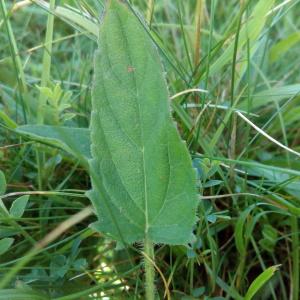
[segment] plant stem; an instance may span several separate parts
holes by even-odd
[[[25,76],[21,60],[18,49],[17,44],[9,18],[9,13],[8,13],[6,8],[5,1],[1,0],[1,7],[4,23],[6,27],[7,32],[9,39],[10,49],[12,54],[12,58],[16,67],[18,78],[16,79],[20,80],[21,90],[26,93],[27,92],[27,88]]]
[[[15,37],[9,18],[10,13],[8,13],[6,8],[5,1],[1,0],[0,4],[1,14],[2,15],[1,22],[3,18],[3,20],[7,33],[10,49],[12,61],[13,61],[14,69],[15,74],[18,85],[18,91],[17,96],[21,105],[23,113],[24,122],[27,123],[27,116],[26,114],[29,110],[25,101],[23,97],[23,93],[26,94],[28,90],[27,89],[26,81],[24,72]],[[16,122],[18,122],[17,118],[18,114],[16,112]]]
[[[146,235],[145,238],[144,242],[145,262],[145,275],[146,283],[145,281],[146,287],[145,285],[146,296],[146,300],[154,300],[155,298],[155,289],[154,280],[155,276],[154,263],[154,248],[153,243]]]
[[[299,246],[299,242],[298,229],[299,231],[298,225],[298,221],[297,217],[293,216],[291,218],[291,222],[292,242],[292,260],[293,264],[292,269],[292,292],[291,299],[293,300],[297,300],[299,296]]]
[[[43,69],[40,86],[45,88],[48,84],[50,77],[51,60],[52,50],[53,35],[54,21],[54,16],[53,12],[55,7],[55,0],[50,0],[49,11],[46,30],[45,45],[43,56]],[[38,108],[37,115],[37,123],[39,124],[43,124],[44,122],[44,109],[46,102],[47,99],[45,95],[41,92],[40,91]]]
[[[197,0],[196,9],[196,21],[195,40],[194,61],[195,70],[197,68],[200,61],[200,57],[201,41],[201,29],[203,13],[203,0]]]
[[[50,79],[51,62],[52,50],[53,36],[54,20],[54,16],[53,12],[55,7],[56,0],[50,0],[49,7],[46,30],[45,43],[43,54],[42,72],[41,77],[40,87],[47,87],[49,83]],[[44,184],[44,167],[46,159],[45,153],[40,151],[37,146],[36,151],[36,157],[38,173],[37,179],[38,183],[38,188],[42,191]],[[37,112],[36,119],[37,124],[44,124],[45,113],[45,109],[47,98],[42,92],[40,92],[38,102]],[[41,229],[42,227],[41,233],[41,237],[46,234],[42,221],[40,221]],[[42,217],[42,211],[44,210],[40,210],[40,217]]]

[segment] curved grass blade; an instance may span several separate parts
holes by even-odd
[[[0,300],[8,300],[6,299],[15,300],[47,300],[51,299],[47,296],[43,294],[30,289],[31,288],[21,288],[19,289],[2,289],[0,292]]]
[[[253,299],[253,298],[257,292],[261,289],[264,284],[270,280],[278,269],[280,265],[276,265],[270,267],[260,274],[251,284],[244,298],[244,300],[249,300]]]

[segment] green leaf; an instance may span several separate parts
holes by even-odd
[[[192,291],[193,298],[194,297],[198,297],[202,296],[205,292],[206,291],[206,287],[202,286],[204,287],[197,288]]]
[[[91,157],[90,152],[90,136],[89,129],[85,128],[62,127],[58,126],[36,125],[25,125],[17,128],[16,131],[18,133],[26,136],[33,140],[55,147],[60,148],[80,159],[82,158],[86,160]]]
[[[18,126],[17,125],[4,111],[0,111],[0,118],[8,128],[14,129]]]
[[[72,266],[76,269],[74,270],[80,271],[85,270],[83,269],[87,268],[88,264],[86,259],[84,258],[79,258],[81,259],[77,259],[73,262]]]
[[[45,300],[50,299],[50,298],[38,292],[32,290],[28,288],[24,289],[23,288],[21,289],[4,289],[0,290],[0,300]]]
[[[291,98],[296,96],[299,95],[300,91],[300,84],[291,84],[293,85],[289,85],[278,87],[273,87],[269,89],[261,91],[256,94],[251,97],[253,97],[252,104],[252,109],[257,109],[265,105],[275,101],[279,102],[284,99]],[[244,101],[239,107],[246,110],[248,104]]]
[[[233,287],[229,285],[224,281],[223,281],[221,277],[216,276],[216,282],[219,287],[226,292],[231,299],[240,300],[245,300]],[[210,276],[213,276],[213,272],[209,265],[205,262],[204,263],[204,264]]]
[[[263,239],[259,240],[259,244],[262,248],[263,249],[270,252],[271,253],[273,253],[274,249],[275,246],[278,239],[278,234],[276,229],[269,224],[264,224],[263,227],[262,233],[263,235]]]
[[[240,215],[237,220],[235,227],[234,235],[236,247],[240,255],[244,256],[246,253],[247,238],[245,235],[245,229],[247,221],[247,219],[249,215],[252,211],[254,209],[257,207],[257,204],[255,203],[240,213]]]
[[[90,167],[93,189],[88,195],[93,203],[99,220],[93,227],[122,242],[132,243],[143,240],[145,236],[156,243],[185,244],[191,241],[193,226],[196,220],[197,197],[195,187],[196,181],[189,154],[176,129],[170,114],[167,89],[159,56],[155,47],[140,22],[129,10],[126,5],[116,0],[109,2],[100,31],[99,40],[99,48],[95,56],[95,75],[92,97],[91,137],[92,141]]]
[[[80,13],[61,6],[57,6],[55,10],[55,13],[59,16],[65,19],[73,24],[77,25],[82,32],[88,32],[96,36],[97,36],[98,32],[98,26],[92,21],[86,17],[82,16]]]
[[[0,255],[4,254],[11,246],[13,244],[14,240],[13,238],[4,238],[0,240]]]
[[[14,66],[13,61],[14,60],[10,57],[6,57],[6,58],[0,60],[0,70],[1,68],[0,77],[0,81],[2,84],[6,84],[11,87],[13,87],[17,84],[16,77],[13,71]]]
[[[273,46],[272,47],[270,50],[270,55],[269,53],[270,58],[270,62],[273,63],[276,61],[284,54],[294,46],[298,43],[300,42],[300,32],[294,32],[285,38],[281,40]]]
[[[49,11],[49,13],[53,13],[57,16],[77,29],[81,32],[85,34],[91,34],[93,39],[94,38],[98,35],[98,27],[94,20],[91,19],[93,18],[88,18],[86,13],[84,16],[80,11],[73,8],[72,9],[64,6],[56,6],[55,10],[51,12],[50,6],[47,2],[39,0],[35,0],[36,3],[42,7]]]
[[[275,265],[268,268],[255,279],[251,284],[244,298],[244,300],[249,300],[253,299],[254,296],[259,290],[274,274],[278,269],[279,265]]]
[[[4,173],[0,170],[0,196],[4,194],[6,190],[6,181]]]
[[[29,199],[29,195],[23,195],[15,200],[12,204],[11,208],[10,209],[10,214],[12,217],[19,218],[23,215],[27,204]]]
[[[63,278],[69,269],[70,266],[68,265],[67,258],[63,255],[58,255],[53,257],[50,266],[50,277],[55,280],[56,280],[59,278]]]
[[[253,10],[252,14],[249,16],[249,20],[243,25],[239,34],[239,38],[238,45],[239,49],[244,46],[249,42],[251,49],[255,44],[255,43],[262,31],[267,20],[267,14],[274,4],[274,0],[259,0]],[[216,74],[223,66],[231,61],[234,50],[234,39],[229,44],[229,46],[225,50],[223,54],[213,63],[210,69],[210,75]]]

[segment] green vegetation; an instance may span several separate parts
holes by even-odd
[[[300,74],[299,1],[254,0],[228,1],[128,0],[129,11],[116,0],[112,1],[114,10],[120,6],[119,18],[115,18],[111,7],[102,21],[107,1],[52,0],[48,2],[37,0],[19,2],[0,0],[0,212],[0,299],[142,299],[154,297],[153,277],[159,299],[299,299],[299,287],[300,143]],[[184,194],[157,219],[157,209],[168,186],[171,196]],[[172,116],[189,151],[190,157],[175,131],[169,114],[166,83],[168,87]],[[196,186],[199,199],[196,223],[193,211],[195,206],[194,183],[190,159],[196,171]],[[140,102],[147,113],[142,119],[136,120],[135,111]],[[118,161],[118,169],[102,162],[102,158],[111,156]],[[119,122],[113,121],[105,108],[106,103],[112,105]],[[148,151],[143,157],[132,145],[132,141]],[[152,139],[141,139],[137,132],[143,129]],[[150,191],[142,197],[138,196],[146,185]],[[132,96],[129,89],[136,83],[136,95]],[[93,215],[88,196],[97,210]],[[169,187],[165,182],[167,176],[171,177]],[[148,185],[140,181],[142,177],[148,179]],[[100,50],[93,59],[99,42]],[[126,140],[123,133],[130,137],[131,143]],[[158,223],[151,229],[152,219]],[[137,197],[125,196],[128,191]],[[193,224],[194,239],[190,239]],[[110,217],[113,209],[117,217]],[[166,72],[164,79],[161,64]]]

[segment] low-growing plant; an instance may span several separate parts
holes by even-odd
[[[200,300],[248,299],[297,300],[299,296],[299,155],[299,78],[298,65],[299,35],[295,32],[300,20],[296,17],[300,1],[258,0],[234,1],[110,0],[81,1],[73,0],[54,0],[10,1],[0,0],[0,53],[0,103],[0,181],[0,300],[47,299],[157,299]]]
[[[193,241],[192,232],[196,219],[197,202],[195,173],[187,149],[181,140],[170,115],[169,98],[161,64],[157,51],[141,23],[124,4],[117,0],[110,0],[108,4],[100,29],[98,48],[95,57],[94,84],[92,93],[91,142],[92,159],[89,161],[93,190],[88,194],[96,210],[99,221],[92,227],[106,233],[124,245],[143,241],[145,261],[146,283],[146,296],[148,300],[154,299],[154,270],[155,262],[153,245],[157,243],[186,245]]]

